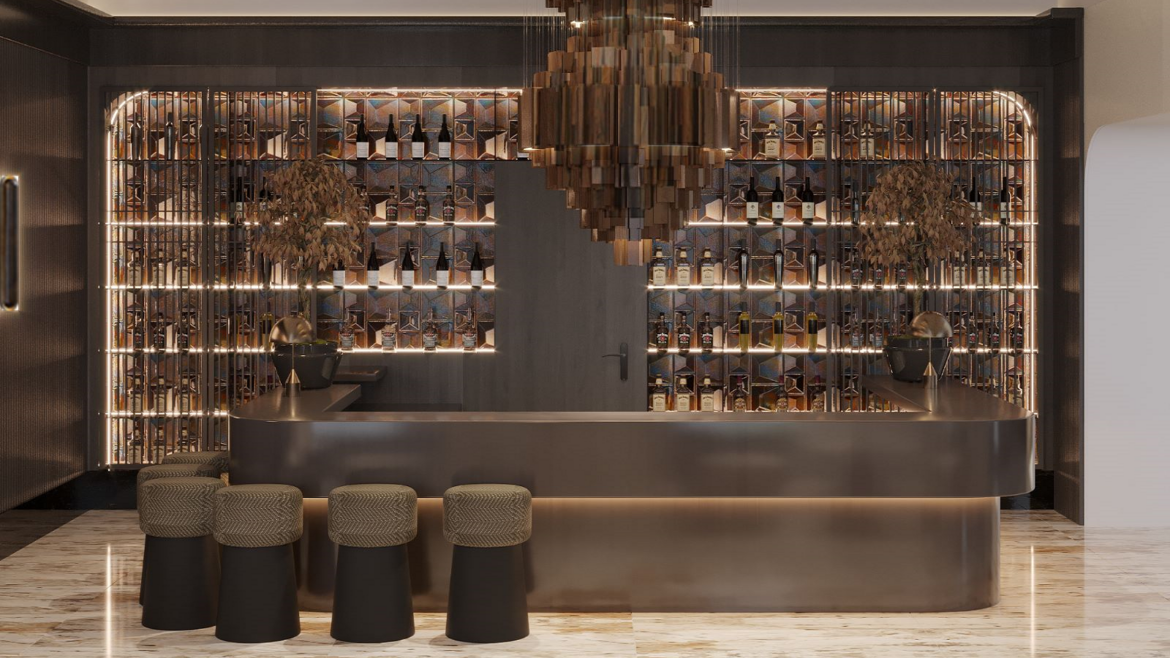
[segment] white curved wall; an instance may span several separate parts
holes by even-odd
[[[1170,213],[1170,113],[1101,127],[1093,137],[1088,152],[1085,181],[1084,361],[1085,365],[1085,523],[1091,526],[1139,526],[1170,525]]]

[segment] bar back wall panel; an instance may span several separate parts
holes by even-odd
[[[0,127],[0,174],[20,176],[20,303],[18,311],[0,313],[0,420],[0,511],[13,507],[85,471],[86,439],[86,146],[85,65],[0,38]]]

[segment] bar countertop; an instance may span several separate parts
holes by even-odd
[[[1026,493],[1034,487],[1034,414],[962,384],[945,380],[934,390],[884,377],[868,377],[863,386],[902,407],[898,412],[718,413],[584,412],[441,412],[345,411],[360,400],[360,385],[338,385],[288,398],[273,390],[231,413],[232,483],[279,482],[297,485],[307,497],[324,497],[334,486],[366,482],[396,482],[413,487],[422,497],[436,497],[453,484],[500,481],[525,485],[538,497],[599,498],[716,497],[834,498],[839,497],[915,498],[999,497]]]

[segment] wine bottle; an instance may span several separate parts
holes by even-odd
[[[429,218],[430,205],[426,193],[426,188],[423,186],[419,186],[415,201],[414,210],[414,215],[415,223],[421,226],[426,224]]]
[[[164,157],[168,160],[173,160],[176,156],[176,128],[174,122],[174,116],[173,112],[168,112],[167,119],[164,130]]]
[[[819,285],[819,278],[822,261],[819,251],[814,247],[808,255],[806,263],[809,286],[811,290],[817,290]]]
[[[482,259],[480,255],[480,248],[478,243],[476,243],[474,249],[473,255],[470,262],[470,280],[473,288],[478,289],[482,287],[484,283],[484,267]]]
[[[819,328],[819,319],[815,311],[809,311],[806,315],[806,347],[809,353],[813,353],[817,352]]]
[[[476,320],[473,311],[467,321],[461,333],[461,338],[462,346],[465,351],[475,351],[478,345],[478,329]]]
[[[1003,176],[998,201],[999,218],[1001,226],[1008,226],[1010,223],[1011,212],[1010,201],[1010,194],[1007,176]]]
[[[715,286],[716,278],[716,265],[710,249],[704,249],[700,261],[700,285],[705,288],[710,288]]]
[[[739,280],[740,288],[746,290],[749,284],[750,272],[750,255],[745,244],[739,248],[738,263],[737,267]]]
[[[778,245],[773,254],[774,281],[775,289],[780,291],[783,287],[783,276],[784,270],[783,259],[784,255],[783,248]]]
[[[455,202],[452,186],[447,186],[445,194],[442,203],[442,215],[443,223],[447,225],[453,224],[455,220]]]
[[[693,410],[693,395],[691,389],[687,386],[685,377],[679,377],[675,389],[675,401],[674,410],[677,412],[689,412]]]
[[[367,286],[373,288],[377,288],[379,284],[379,274],[381,266],[381,262],[377,254],[376,243],[371,242],[369,260],[368,258],[366,269]]]
[[[387,160],[397,160],[399,156],[399,151],[398,134],[396,128],[395,115],[390,115],[384,140],[384,154]]]
[[[659,354],[663,354],[667,352],[669,348],[670,338],[669,328],[665,317],[665,313],[661,311],[655,324],[654,337],[654,346]]]
[[[783,224],[785,217],[785,209],[784,196],[780,178],[776,177],[774,183],[774,187],[771,197],[771,217],[773,224],[778,226]]]
[[[440,242],[438,259],[436,263],[436,273],[435,277],[437,286],[441,289],[446,289],[450,283],[450,265],[449,260],[445,252],[445,244]]]
[[[332,278],[333,286],[339,288],[345,286],[346,274],[346,268],[344,260],[340,259],[333,265]]]
[[[704,377],[703,384],[699,392],[699,399],[700,401],[699,410],[703,412],[714,412],[716,409],[716,398],[715,389],[711,384],[710,377]]]
[[[651,411],[656,412],[665,412],[667,409],[667,389],[661,377],[656,377],[655,384],[651,394]]]
[[[129,135],[130,151],[130,158],[134,160],[138,160],[142,159],[142,155],[145,136],[143,124],[140,116],[136,114],[130,123]]]
[[[370,153],[370,146],[371,136],[367,129],[364,114],[358,116],[359,118],[355,137],[356,141],[356,158],[359,160],[368,160]]]
[[[442,122],[438,138],[438,154],[440,159],[447,160],[451,159],[451,135],[447,123],[447,116],[445,113],[442,117]]]
[[[801,203],[801,214],[802,222],[806,225],[812,224],[815,218],[816,206],[815,197],[812,190],[809,177],[805,177],[802,187],[799,194],[799,199]]]
[[[412,258],[410,242],[403,249],[403,255],[401,261],[400,272],[400,281],[403,287],[407,289],[412,288],[415,284],[415,276],[416,266]]]
[[[775,160],[780,158],[780,152],[781,136],[775,121],[770,121],[768,129],[764,136],[763,153],[765,159]]]
[[[709,353],[713,351],[715,342],[714,337],[714,328],[710,320],[710,316],[709,312],[704,312],[703,318],[699,324],[698,329],[701,350],[705,353]]]
[[[416,114],[416,118],[411,136],[411,158],[417,160],[424,159],[426,154],[426,139],[421,124],[421,114]]]
[[[779,353],[783,351],[784,338],[783,323],[783,313],[779,304],[777,304],[772,317],[772,347],[774,352]]]
[[[667,263],[663,251],[661,247],[656,247],[654,253],[650,266],[650,277],[652,286],[658,288],[665,287],[667,279]]]
[[[748,188],[745,194],[746,214],[747,223],[753,226],[757,224],[759,219],[759,195],[756,189],[755,182],[755,176],[750,176]]]
[[[688,251],[685,247],[680,249],[676,259],[676,279],[677,285],[681,288],[689,288],[692,282],[692,268],[688,258]]]
[[[747,311],[740,311],[738,318],[737,326],[738,332],[738,345],[740,352],[746,353],[750,350],[751,336],[751,328],[750,317]]]
[[[676,344],[680,354],[688,354],[690,350],[692,337],[692,328],[687,321],[687,313],[681,310],[676,326]]]

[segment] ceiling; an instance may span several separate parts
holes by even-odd
[[[429,0],[425,3],[414,0],[315,0],[64,0],[95,12],[114,17],[184,16],[193,17],[239,16],[258,17],[268,16],[329,17],[375,16],[382,17],[441,16],[452,17],[525,15],[544,5],[543,0]],[[738,6],[738,14],[746,16],[1034,16],[1054,7],[1084,7],[1102,0],[883,0],[717,0],[729,9]]]

